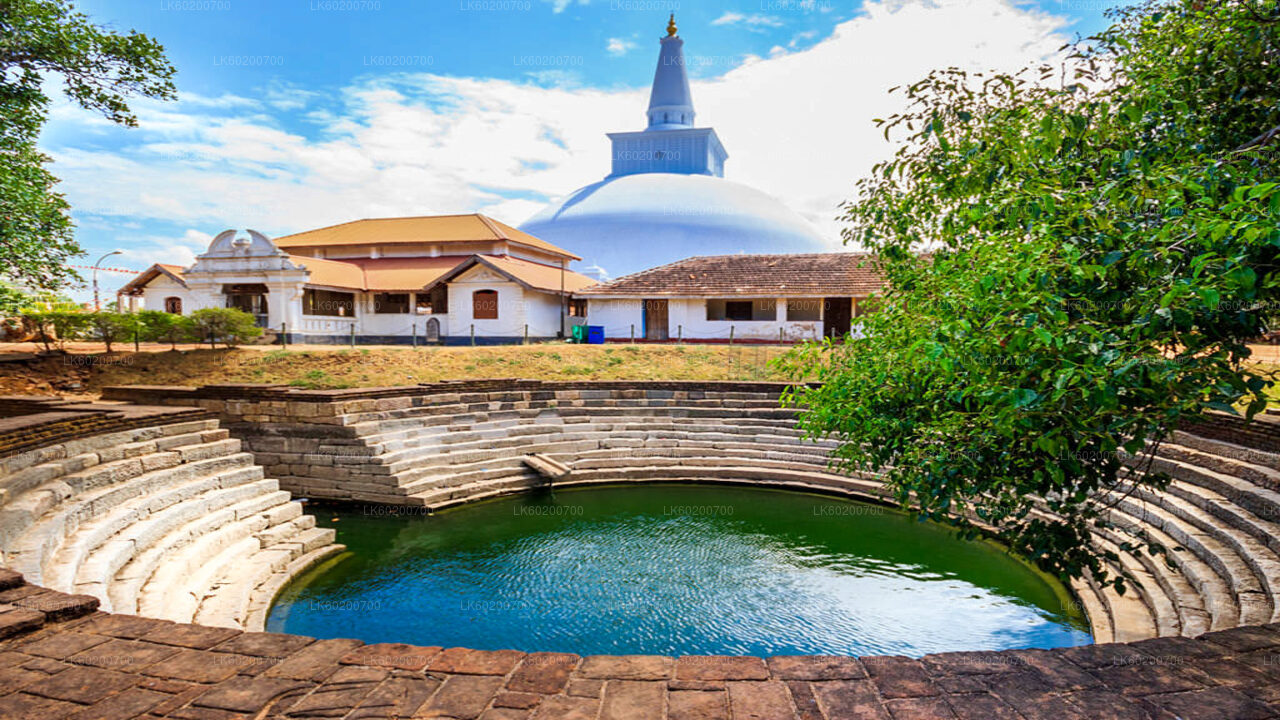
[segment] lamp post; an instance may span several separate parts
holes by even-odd
[[[108,257],[115,255],[124,254],[119,249],[105,254],[96,261],[92,268],[92,280],[94,299],[94,304],[95,312],[100,311],[99,289],[98,280],[98,273],[99,267],[103,261]]]

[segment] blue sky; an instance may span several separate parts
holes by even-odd
[[[730,154],[725,176],[776,194],[838,243],[836,207],[871,164],[889,151],[871,120],[896,109],[886,89],[941,66],[1011,69],[1049,58],[1062,41],[1103,28],[1102,3],[1086,0],[1013,3],[1008,0],[887,0],[858,3],[794,0],[700,3],[660,0],[80,0],[79,7],[96,21],[145,32],[160,40],[177,67],[180,102],[137,104],[142,127],[130,130],[111,126],[88,112],[58,102],[42,141],[75,211],[79,238],[92,258],[111,249],[126,250],[115,266],[140,269],[157,260],[184,264],[222,229],[252,227],[273,236],[361,217],[482,211],[518,224],[547,201],[606,175],[608,160],[605,132],[641,128],[647,91],[668,12],[674,9],[689,61],[699,125],[715,125]],[[102,285],[111,290],[128,276],[106,274]]]

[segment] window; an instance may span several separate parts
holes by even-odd
[[[742,300],[710,299],[706,301],[706,316],[708,321],[772,321],[776,319],[776,301],[772,299]]]
[[[225,296],[225,307],[238,309],[251,314],[263,316],[267,315],[267,287],[263,284],[246,283],[248,284],[223,284],[223,292]]]
[[[319,315],[349,317],[354,317],[354,294],[348,293],[308,288],[304,290],[303,303],[303,315]]]
[[[570,299],[568,306],[568,315],[571,317],[587,317],[587,299]]]
[[[374,314],[407,314],[409,311],[409,293],[379,293],[374,296]]]
[[[787,321],[817,321],[821,320],[822,299],[813,298],[792,298],[787,301]]]
[[[267,315],[267,299],[265,295],[249,294],[232,294],[227,296],[226,307],[241,310],[250,314],[259,315]]]
[[[726,320],[743,321],[750,321],[752,318],[752,303],[749,301],[727,301],[725,305],[724,315]]]
[[[448,294],[446,286],[441,285],[434,288],[428,293],[418,293],[416,297],[416,310],[418,314],[448,314]]]
[[[178,297],[168,297],[164,299],[164,311],[168,313],[180,315],[182,314],[182,300]]]
[[[498,295],[497,291],[491,290],[478,290],[473,293],[473,311],[472,315],[474,319],[498,319]]]

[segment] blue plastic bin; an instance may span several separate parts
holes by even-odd
[[[603,326],[587,326],[587,344],[604,344],[605,339],[604,328]]]

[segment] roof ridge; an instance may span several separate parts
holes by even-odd
[[[559,270],[563,269],[568,272],[576,272],[568,268],[567,264],[563,266],[544,263],[529,259],[508,254],[496,255],[481,253],[481,256],[498,258],[545,267],[552,269]]]
[[[521,242],[517,240],[514,240],[505,233],[500,231],[495,225],[494,221],[481,213],[476,213],[475,215],[496,237],[496,239],[501,239],[510,242]]]
[[[481,220],[487,224],[499,226],[520,235],[524,235],[547,247],[543,247],[514,236],[509,232],[499,230],[494,228],[495,232],[499,233],[499,237],[509,242],[517,243],[544,251],[565,256],[571,259],[582,260],[578,255],[549,241],[510,225],[500,220],[478,213]]]
[[[276,236],[272,240],[282,239],[304,234],[326,230],[356,223],[395,220],[410,220],[443,218],[464,217],[471,216],[484,217],[481,213],[473,212],[469,213],[459,213],[428,215],[395,216],[385,217],[366,217],[292,233]]]

